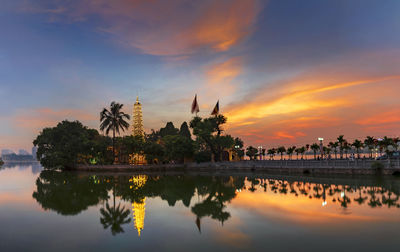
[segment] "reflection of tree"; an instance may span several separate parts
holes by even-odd
[[[125,232],[123,231],[122,225],[129,223],[130,221],[129,215],[130,213],[129,209],[125,209],[125,207],[121,207],[119,202],[117,208],[115,205],[111,208],[108,203],[106,203],[106,207],[100,209],[101,216],[100,221],[104,228],[105,229],[109,228],[110,227],[113,236],[114,235]]]
[[[376,197],[376,194],[378,189],[376,187],[372,187],[369,191],[368,189],[368,194],[370,194],[370,199],[368,203],[368,205],[372,207],[373,208],[377,207],[378,206],[382,206],[382,203],[381,203],[379,198]]]
[[[118,180],[114,181],[111,179],[113,183],[113,206],[111,209],[107,201],[106,206],[106,207],[100,209],[100,213],[102,217],[100,218],[100,222],[103,226],[104,230],[110,227],[112,235],[125,232],[123,231],[122,225],[130,222],[130,218],[128,217],[130,213],[130,211],[124,207],[120,207],[120,202],[116,208],[115,196],[116,188],[116,184]]]
[[[390,191],[388,192],[388,196],[387,198],[384,194],[382,197],[382,204],[389,206],[387,207],[389,208],[393,206],[397,206],[397,201],[399,200],[399,196],[397,194],[395,198],[390,197],[392,196],[392,192]]]
[[[356,198],[354,198],[354,201],[358,202],[359,205],[361,205],[369,198],[367,197],[362,197],[362,193],[361,195],[362,191],[360,187],[359,190],[359,196]]]
[[[236,189],[239,189],[243,187],[244,183],[243,184],[244,179],[232,178],[233,177],[225,178],[213,178],[211,176],[206,186],[203,182],[202,188],[203,192],[207,187],[207,194],[205,199],[201,202],[196,204],[192,207],[192,211],[200,220],[202,217],[209,216],[213,219],[219,220],[222,223],[230,217],[230,213],[223,211],[226,207],[225,203],[230,202],[236,195]],[[253,183],[259,183],[258,179],[257,182],[253,180]]]
[[[33,197],[45,210],[49,209],[53,210],[62,215],[75,215],[86,209],[90,206],[98,204],[100,201],[108,198],[107,189],[107,185],[104,183],[98,183],[98,179],[91,177],[79,177],[74,173],[44,170],[40,174],[36,182],[36,191],[33,192]]]

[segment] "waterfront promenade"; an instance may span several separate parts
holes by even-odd
[[[252,160],[248,160],[235,162],[201,163],[175,164],[143,165],[79,165],[74,169],[79,171],[100,172],[142,172],[146,173],[159,172],[181,172],[200,173],[204,172],[237,174],[244,173],[259,173],[306,174],[361,174],[370,175],[377,174],[394,175],[400,173],[400,159],[388,161],[386,160],[380,161],[364,159],[357,159],[353,161],[349,160]],[[374,167],[373,163],[378,164],[382,164],[383,169],[378,169]]]

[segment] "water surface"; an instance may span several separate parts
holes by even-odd
[[[39,165],[8,165],[0,169],[0,251],[93,251],[125,250],[174,251],[264,251],[268,250],[285,251],[294,250],[323,251],[398,251],[400,243],[398,237],[400,229],[400,179],[392,177],[366,177],[346,178],[291,176],[189,176],[138,175],[122,176],[88,175],[64,172],[42,171]]]

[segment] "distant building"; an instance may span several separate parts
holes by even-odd
[[[1,152],[1,156],[13,154],[15,154],[12,150],[8,149],[2,149]]]
[[[35,146],[33,147],[32,148],[32,155],[35,160],[37,159],[37,147]]]
[[[32,155],[30,153],[23,149],[19,149],[18,154],[19,155]]]

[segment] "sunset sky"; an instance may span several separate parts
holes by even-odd
[[[190,108],[193,97],[197,93],[202,117],[208,115],[219,98],[222,113],[228,117],[227,132],[244,140],[246,144],[274,147],[281,144],[302,145],[315,142],[317,137],[323,137],[328,141],[343,133],[348,140],[368,136],[400,136],[400,4],[399,0],[309,0],[305,1],[287,0],[205,0],[201,1],[181,0],[31,0],[0,0],[0,148],[31,149],[33,140],[43,127],[52,126],[64,119],[79,120],[90,127],[98,128],[99,111],[113,100],[125,104],[125,112],[131,113],[133,103],[138,94],[143,105],[145,131],[159,128],[172,120],[176,126],[191,119]]]

